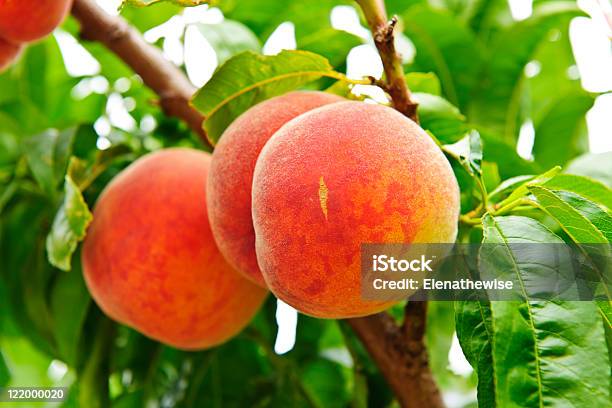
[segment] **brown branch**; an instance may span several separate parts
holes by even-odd
[[[416,122],[418,122],[417,110],[418,104],[414,101],[406,84],[401,58],[395,49],[394,30],[397,23],[397,18],[395,17],[388,21],[383,0],[356,0],[362,9],[372,33],[375,45],[380,55],[384,68],[386,84],[383,88],[391,97],[394,108]]]
[[[164,58],[158,48],[144,41],[140,33],[128,24],[124,19],[110,15],[96,5],[95,0],[75,0],[72,9],[72,14],[81,23],[81,37],[86,40],[100,42],[132,68],[143,80],[145,84],[159,96],[159,103],[165,114],[182,120],[208,145],[210,145],[202,126],[204,116],[191,106],[189,102],[195,91],[194,87],[185,76],[182,71]]]
[[[415,302],[407,302],[404,323],[399,327],[388,313],[380,313],[375,315],[347,320],[352,329],[360,339],[392,389],[401,407],[432,408],[444,407],[444,404],[430,368],[428,355],[424,340],[427,306],[427,302]]]

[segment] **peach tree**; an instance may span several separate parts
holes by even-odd
[[[66,407],[206,406],[417,407],[609,406],[612,386],[612,311],[609,292],[598,300],[404,301],[380,313],[344,319],[322,319],[299,314],[292,350],[280,355],[274,347],[278,329],[276,297],[270,296],[242,332],[223,344],[195,352],[166,345],[108,317],[93,300],[83,275],[82,248],[94,219],[94,207],[106,186],[128,166],[148,153],[176,147],[212,152],[238,117],[257,104],[299,90],[324,92],[329,98],[387,105],[424,129],[428,142],[449,162],[459,187],[457,243],[497,244],[502,267],[520,283],[545,273],[555,265],[534,262],[513,250],[513,244],[596,244],[608,249],[612,233],[612,153],[591,153],[585,118],[598,95],[582,88],[568,32],[572,19],[587,17],[572,1],[535,1],[529,18],[514,19],[507,1],[291,0],[219,0],[211,2],[192,0],[126,0],[117,13],[114,1],[25,2],[21,13],[13,0],[0,1],[0,387],[67,387]],[[399,150],[380,123],[374,158],[383,150]],[[517,147],[526,123],[533,125],[533,145],[527,153]],[[327,218],[328,185],[317,185],[321,208]],[[289,26],[289,44],[274,47],[275,38]],[[471,368],[463,371],[453,367],[461,351]],[[609,262],[597,274],[609,290]],[[352,21],[352,28],[333,17],[340,15]],[[17,31],[35,33],[26,38],[11,35]],[[367,58],[356,59],[355,53],[368,49]],[[353,122],[370,120],[365,112]],[[295,225],[282,225],[287,236]],[[227,178],[237,167],[226,165]],[[216,208],[222,213],[229,197]]]

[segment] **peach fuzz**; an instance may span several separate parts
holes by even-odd
[[[10,42],[17,43],[30,42],[43,38],[52,32],[55,28],[61,24],[67,15],[72,4],[72,0],[0,0],[0,36]]]
[[[360,247],[362,243],[451,243],[456,239],[459,210],[459,189],[450,165],[440,150],[427,134],[415,123],[389,107],[358,102],[343,102],[316,109],[289,122],[272,137],[260,154],[254,174],[252,197],[257,258],[267,284],[276,296],[305,314],[321,318],[347,318],[369,315],[381,311],[393,304],[385,301],[365,301],[361,296]]]
[[[210,165],[210,154],[190,149],[167,149],[143,157],[116,176],[100,195],[94,210],[94,217],[83,246],[82,261],[85,280],[94,300],[108,316],[137,330],[154,339],[178,348],[190,350],[207,348],[222,343],[238,333],[253,317],[266,297],[267,291],[245,279],[228,265],[214,243],[208,220],[206,205],[206,180]]]
[[[7,68],[17,59],[22,49],[22,46],[9,43],[0,38],[0,72],[4,71]]]
[[[255,251],[255,239],[251,216],[251,184],[256,161],[262,148],[272,135],[287,122],[305,112],[324,105],[345,100],[338,96],[328,93],[309,91],[299,91],[272,98],[256,105],[237,118],[224,132],[214,151],[208,183],[208,209],[212,230],[218,246],[232,266],[256,283],[266,286],[258,266]]]

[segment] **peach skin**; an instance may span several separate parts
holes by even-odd
[[[275,132],[288,121],[305,112],[324,105],[345,100],[340,97],[332,94],[320,92],[297,91],[273,98],[256,105],[237,118],[227,129],[222,136],[214,151],[208,183],[208,208],[211,225],[215,239],[221,251],[232,266],[251,280],[265,287],[265,283],[258,266],[255,251],[255,239],[251,216],[251,187],[254,167],[258,156],[264,145]]]
[[[368,301],[361,298],[360,248],[362,243],[451,243],[455,241],[459,211],[459,189],[450,165],[444,155],[428,135],[415,123],[389,107],[352,101],[333,104],[313,110],[292,120],[280,129],[263,148],[254,171],[252,199],[257,258],[267,285],[276,296],[305,314],[321,318],[348,318],[378,313],[393,304],[386,301]]]
[[[83,246],[82,259],[85,280],[94,300],[108,316],[137,330],[154,339],[178,348],[190,350],[207,348],[225,342],[247,325],[262,304],[267,291],[244,278],[230,267],[216,247],[209,224],[206,207],[206,181],[211,161],[210,154],[190,149],[167,149],[146,156],[136,161],[112,180],[100,196],[95,207],[93,220]]]

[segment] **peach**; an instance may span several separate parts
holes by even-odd
[[[167,149],[141,158],[115,177],[100,196],[95,207],[93,220],[83,246],[82,261],[85,280],[93,298],[108,316],[135,329],[152,338],[181,349],[202,349],[222,343],[238,333],[253,317],[265,298],[267,291],[245,279],[228,265],[214,243],[208,220],[206,206],[206,180],[210,165],[210,154],[188,149]]]
[[[0,72],[4,71],[7,68],[17,59],[21,51],[22,47],[21,45],[17,45],[7,42],[0,38]]]
[[[68,13],[72,4],[72,0],[39,0],[35,1],[29,0],[0,0],[0,37],[14,43],[19,43],[35,41],[44,37],[51,33],[56,27],[60,25]]]
[[[298,91],[273,98],[256,105],[241,115],[226,129],[214,151],[208,183],[208,209],[212,230],[218,246],[230,264],[244,275],[260,285],[266,286],[258,266],[255,251],[255,239],[251,216],[251,187],[253,172],[258,155],[265,144],[274,133],[287,122],[297,116],[314,108],[344,100],[340,97],[329,93]]]
[[[254,172],[252,200],[257,259],[267,285],[277,297],[304,313],[321,318],[348,318],[373,314],[391,306],[388,301],[363,300],[361,294],[360,248],[362,243],[452,243],[456,239],[459,210],[459,189],[450,165],[432,139],[416,124],[391,108],[354,101],[338,103],[313,110],[289,122],[272,137],[262,150]]]

